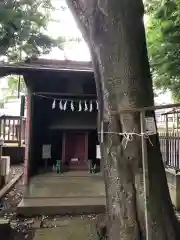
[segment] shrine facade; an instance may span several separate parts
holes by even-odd
[[[89,159],[97,166],[101,164],[97,156],[98,139],[97,136],[97,118],[98,106],[95,83],[91,63],[87,63],[66,61],[52,61],[40,59],[30,63],[34,68],[23,73],[24,78],[28,89],[27,104],[26,144],[25,163],[25,170],[26,180],[30,177],[43,171],[52,171],[53,166],[55,166],[57,161],[60,161],[63,171],[78,171],[82,170],[88,171]]]

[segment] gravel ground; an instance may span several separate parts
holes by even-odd
[[[16,207],[21,200],[23,195],[23,184],[22,179],[21,179],[10,192],[6,195],[5,196],[0,202],[0,217],[4,216],[7,217],[7,215],[11,215],[12,216],[16,210]],[[23,166],[14,166],[12,167],[11,168],[10,173],[8,177],[8,182],[12,180],[15,176],[23,172]]]
[[[18,219],[16,216],[16,208],[18,204],[21,200],[23,196],[24,189],[23,184],[23,180],[21,179],[15,186],[0,202],[0,218],[4,218],[10,221],[11,230],[12,228],[11,234],[8,238],[2,236],[1,231],[0,233],[1,239],[6,240],[33,240],[36,229],[43,228],[51,228],[58,227],[58,225],[60,217],[58,216],[53,217],[43,216],[35,218],[25,219]],[[8,181],[12,180],[15,176],[23,171],[23,166],[13,166],[8,177]],[[176,212],[177,217],[180,222],[180,212]],[[93,215],[88,217],[93,218],[97,218],[95,217],[97,216]]]
[[[14,188],[2,199],[0,201],[0,218],[3,218],[11,221],[12,223],[12,229],[13,227],[13,222],[16,218],[16,208],[18,204],[21,200],[23,196],[24,189],[23,188],[23,180],[21,179],[22,180],[18,181]],[[23,172],[23,166],[21,165],[18,166],[12,166],[7,180],[8,182],[12,180],[15,176]],[[12,239],[18,239],[20,240],[25,238],[13,238],[17,235],[16,232],[19,233],[20,231],[20,227],[16,227],[16,229],[13,229],[12,236],[10,236],[9,240]],[[7,238],[8,237],[3,237],[1,231],[0,233],[3,238],[1,239],[6,240]],[[21,232],[23,232],[22,230],[21,228]]]

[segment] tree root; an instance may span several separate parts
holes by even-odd
[[[108,220],[106,216],[104,215],[106,214],[99,214],[98,216],[97,214],[96,221],[96,231],[98,236],[98,240],[104,240],[108,239],[107,232],[107,226]]]

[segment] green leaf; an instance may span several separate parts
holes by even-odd
[[[7,56],[11,62],[16,62],[20,60],[20,56],[25,58],[30,57],[35,54],[39,55],[40,54],[48,53],[54,47],[58,47],[62,48],[63,46],[62,38],[54,39],[50,35],[43,33],[47,31],[47,26],[49,22],[52,9],[53,9],[52,5],[51,0],[16,0],[12,1],[5,1],[1,3],[0,12],[0,56]]]
[[[153,76],[155,87],[161,89],[169,89],[172,93],[173,97],[175,101],[180,100],[180,13],[180,0],[165,0],[161,1],[155,0],[148,0],[146,4],[146,9],[149,16],[149,22],[147,26],[148,49]]]

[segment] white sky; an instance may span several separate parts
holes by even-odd
[[[65,36],[66,38],[70,38],[74,37],[75,38],[79,37],[82,38],[82,35],[78,28],[70,11],[71,10],[65,9],[67,10],[63,11],[61,9],[62,6],[67,8],[67,6],[65,2],[65,0],[52,0],[53,5],[57,10],[52,13],[52,18],[57,21],[59,21],[57,23],[53,22],[49,23],[48,27],[48,31],[49,35],[54,37],[56,38],[60,36]],[[89,61],[91,60],[90,54],[86,43],[83,40],[79,43],[75,42],[70,44],[66,44],[64,49],[66,57],[72,60],[76,60]],[[45,57],[49,58],[58,59],[62,59],[64,58],[64,54],[61,50],[57,49],[53,49],[50,54],[49,54]],[[145,23],[148,21],[147,16],[145,16],[144,19]]]
[[[48,34],[53,37],[57,38],[61,36],[68,38],[66,39],[75,38],[82,38],[82,36],[78,28],[70,11],[68,9],[64,11],[60,10],[53,11],[52,18],[59,22],[50,22],[48,26]],[[64,52],[58,49],[57,48],[52,50],[51,53],[46,56],[47,58],[60,59],[64,59],[64,54],[68,59],[72,60],[83,61],[90,61],[90,56],[88,48],[86,43],[82,40],[82,41],[78,43],[76,42],[72,42],[66,43],[64,48]],[[53,4],[55,8],[60,9],[62,5],[66,7],[65,1],[61,0],[53,0]]]

